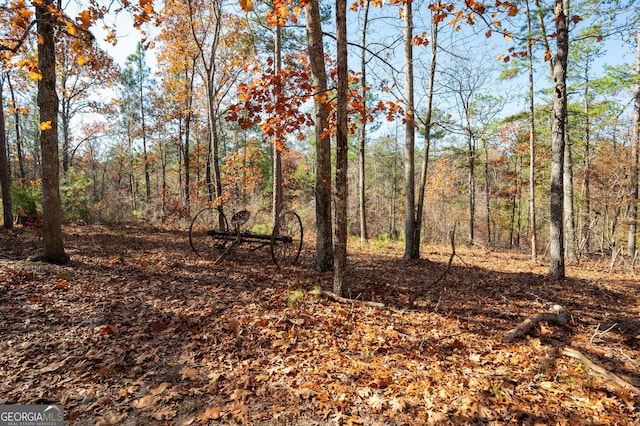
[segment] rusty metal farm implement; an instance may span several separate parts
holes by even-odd
[[[241,228],[249,220],[250,212],[246,210],[237,211],[231,218],[230,225],[220,208],[204,208],[194,218],[189,229],[189,241],[194,252],[199,256],[206,259],[215,259],[216,263],[220,262],[230,253],[243,247],[250,251],[257,250],[268,246],[274,263],[278,266],[294,264],[298,261],[302,247],[303,235],[302,222],[298,214],[292,211],[287,211],[281,214],[275,222],[270,234],[252,232]]]

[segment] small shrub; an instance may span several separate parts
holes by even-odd
[[[299,304],[303,298],[305,294],[306,293],[302,290],[297,290],[290,292],[288,297],[287,304],[288,308],[293,308]]]
[[[75,171],[70,168],[61,183],[61,198],[63,209],[63,216],[65,220],[79,221],[85,223],[93,223],[95,214],[89,204],[87,193],[87,189],[94,183],[85,175],[84,171]]]
[[[31,183],[22,185],[16,184],[12,185],[11,190],[12,204],[12,208],[14,216],[24,215],[33,218],[39,217],[39,212],[42,202],[42,198],[39,185],[35,182],[29,182]]]

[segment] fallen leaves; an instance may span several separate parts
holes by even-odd
[[[78,425],[153,424],[261,423],[269,420],[290,423],[302,418],[316,423],[363,424],[438,424],[466,418],[470,423],[575,423],[632,424],[638,421],[637,397],[610,391],[602,378],[592,376],[577,360],[559,355],[558,348],[572,346],[608,370],[637,385],[640,352],[633,320],[639,316],[638,287],[622,276],[598,275],[598,287],[579,278],[570,279],[570,285],[550,282],[512,254],[460,252],[469,266],[453,268],[440,287],[426,290],[415,310],[402,310],[415,287],[430,282],[446,265],[447,251],[429,253],[431,261],[405,262],[398,256],[353,252],[350,262],[357,280],[352,289],[359,298],[381,302],[393,309],[338,302],[313,295],[313,286],[331,287],[331,275],[319,274],[304,265],[285,270],[267,269],[255,253],[217,266],[189,255],[188,240],[182,231],[132,227],[89,226],[68,229],[71,265],[56,266],[1,259],[0,297],[1,365],[0,402],[64,401],[69,420]],[[568,328],[548,325],[515,344],[504,343],[501,336],[530,313],[548,307],[543,299],[566,301],[575,318]],[[617,303],[602,307],[593,300],[604,292]],[[292,291],[298,291],[295,304],[287,305]],[[18,245],[0,234],[0,244]],[[593,330],[606,330],[594,338]]]

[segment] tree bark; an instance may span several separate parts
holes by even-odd
[[[530,233],[531,259],[532,263],[537,261],[537,230],[536,219],[535,196],[535,187],[536,183],[535,176],[535,164],[536,158],[535,139],[535,115],[534,92],[533,60],[532,43],[528,43],[528,60],[529,82],[529,109],[530,115],[529,120],[529,152],[530,156],[529,163],[529,215]],[[527,22],[529,37],[533,38],[532,28],[529,7],[529,1],[526,0]]]
[[[570,140],[567,128],[567,123],[565,123],[564,152],[563,181],[563,208],[565,244],[565,258],[570,261],[576,260],[576,256],[574,248],[575,242],[574,198],[573,181],[573,167],[572,144]]]
[[[274,225],[282,210],[284,197],[282,166],[282,152],[284,143],[281,135],[277,134],[274,139],[272,149],[273,154],[272,175],[273,183],[272,216]],[[274,57],[275,69],[275,73],[278,79],[280,78],[280,73],[282,66],[282,40],[281,27],[279,23],[275,27]],[[279,103],[278,99],[274,99],[277,105]],[[276,97],[280,97],[280,93],[276,93]]]
[[[585,202],[580,215],[581,219],[581,226],[578,247],[579,254],[590,251],[590,242],[591,200],[590,186],[591,172],[591,142],[590,97],[589,93],[590,89],[590,79],[589,75],[590,65],[590,56],[587,52],[585,71],[585,85],[583,99],[584,104],[585,126],[585,131],[583,153],[583,159],[584,179],[582,189],[582,198]]]
[[[13,225],[12,202],[10,188],[10,177],[8,156],[5,126],[4,119],[4,102],[3,95],[4,81],[3,77],[0,81],[0,184],[2,196],[3,210],[3,227],[6,229],[12,229]]]
[[[327,106],[327,81],[322,40],[322,31],[318,0],[310,0],[305,7],[308,47],[312,82],[316,88],[317,92],[314,98],[316,153],[315,198],[316,226],[316,241],[314,263],[315,269],[320,272],[332,271],[334,259],[333,243],[331,185],[332,187],[331,166],[331,140],[327,129],[329,116]]]
[[[568,31],[567,20],[562,0],[555,0],[554,10],[557,38],[557,52],[553,60],[553,72],[554,88],[553,97],[551,177],[550,200],[550,261],[549,276],[560,279],[565,277],[563,213],[563,203],[564,191],[563,180],[565,132],[567,109],[566,75],[568,52]]]
[[[404,34],[405,94],[406,121],[405,126],[405,240],[405,248],[404,259],[418,259],[420,255],[419,251],[420,241],[420,228],[416,229],[415,210],[415,130],[414,107],[414,89],[413,85],[414,81],[413,70],[413,46],[412,42],[413,34],[413,25],[412,0],[408,0],[404,6]]]
[[[63,264],[69,261],[69,257],[64,251],[61,214],[61,205],[59,187],[58,125],[58,97],[56,92],[55,47],[54,29],[53,24],[55,18],[48,9],[53,6],[51,0],[45,0],[42,5],[36,5],[37,34],[39,39],[38,48],[38,64],[42,78],[38,84],[37,102],[39,107],[41,128],[40,139],[42,158],[43,223],[42,237],[43,245],[42,260],[53,263]]]
[[[366,213],[366,198],[365,175],[366,132],[368,116],[367,113],[367,104],[366,100],[367,92],[366,86],[367,82],[366,77],[366,41],[368,25],[368,17],[370,4],[370,0],[365,0],[364,16],[362,30],[361,75],[361,94],[362,98],[361,123],[361,128],[359,154],[359,177],[358,184],[360,231],[361,244],[368,240]]]
[[[347,202],[348,198],[347,187],[348,149],[347,105],[348,79],[346,15],[346,0],[336,0],[337,53],[337,126],[336,149],[336,209],[335,242],[334,249],[335,257],[333,287],[333,292],[340,296],[348,296],[348,280],[346,268],[347,264]]]
[[[26,174],[24,164],[24,158],[22,144],[22,140],[20,128],[20,112],[18,108],[14,108],[14,119],[16,142],[16,151],[18,159],[18,167],[20,179],[23,181],[26,179]],[[15,92],[11,80],[10,74],[6,72],[8,86],[10,91],[11,99],[14,106],[17,106]]]
[[[639,191],[640,145],[640,76],[640,46],[640,21],[639,19],[636,40],[637,44],[635,69],[636,73],[636,81],[634,85],[634,105],[632,125],[633,130],[632,141],[632,161],[631,178],[630,199],[629,218],[630,222],[628,231],[627,252],[631,258],[635,257],[637,244],[638,218]]]
[[[433,108],[434,85],[437,66],[438,34],[439,30],[439,24],[432,20],[431,27],[431,60],[429,72],[429,85],[424,123],[424,133],[425,143],[422,161],[420,179],[420,185],[418,193],[418,201],[416,207],[415,225],[418,233],[417,243],[418,257],[420,246],[420,236],[422,231],[423,213],[425,205],[425,201],[427,178],[428,167],[430,156],[431,135]]]

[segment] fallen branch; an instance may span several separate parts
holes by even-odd
[[[547,322],[559,325],[567,325],[569,318],[568,312],[560,305],[554,305],[551,310],[551,312],[534,314],[530,316],[523,321],[518,327],[507,332],[503,339],[509,342],[522,337],[529,333],[539,322]]]
[[[323,290],[321,293],[324,296],[338,302],[343,303],[350,303],[368,306],[378,308],[388,308],[384,303],[355,299],[347,298],[340,296],[335,293]]]
[[[592,371],[604,378],[612,381],[624,389],[640,395],[640,389],[624,380],[618,376],[610,372],[602,367],[595,364],[580,352],[572,348],[563,348],[562,354],[569,357],[577,359]]]
[[[456,255],[455,248],[455,231],[457,223],[456,222],[453,229],[450,233],[450,237],[451,253],[446,267],[444,271],[430,284],[424,287],[420,290],[415,292],[410,299],[408,304],[410,309],[413,307],[416,300],[425,294],[427,289],[439,283],[449,272],[451,268],[452,262]]]

